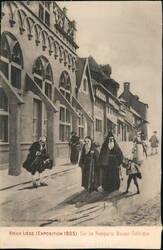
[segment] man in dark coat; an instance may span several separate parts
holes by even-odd
[[[39,179],[40,185],[47,185],[47,184],[41,181],[41,173],[46,169],[52,169],[53,165],[53,161],[52,161],[47,153],[46,144],[46,137],[42,137],[39,141],[33,143],[29,149],[29,153],[27,157],[27,158],[23,164],[23,166],[26,170],[32,174],[32,178],[33,186],[36,187],[37,187],[36,179],[35,175],[38,171],[39,175]]]
[[[119,189],[120,185],[120,165],[122,164],[123,160],[123,156],[122,152],[115,139],[112,133],[113,132],[109,132],[107,137],[102,145],[99,158],[100,165],[102,173],[102,186],[103,190],[110,193],[114,191]]]
[[[76,134],[76,132],[72,132],[71,134],[70,145],[69,143],[70,149],[70,160],[72,164],[77,164],[78,162],[80,147],[80,139]]]
[[[95,144],[93,144],[91,139],[88,135],[84,140],[84,144],[82,150],[79,162],[79,166],[81,167],[82,173],[82,182],[81,186],[84,187],[85,190],[89,192],[96,191],[98,191],[98,187],[100,186],[100,177],[99,160],[98,162],[99,157],[99,153],[97,149],[96,148]]]

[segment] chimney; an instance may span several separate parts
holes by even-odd
[[[67,8],[65,7],[63,7],[63,12],[66,17],[67,15]]]
[[[128,82],[124,82],[124,92],[129,92],[130,90],[130,83]]]

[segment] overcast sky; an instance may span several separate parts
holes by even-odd
[[[80,47],[77,52],[79,56],[84,57],[92,55],[99,64],[110,64],[112,68],[112,77],[121,84],[119,95],[122,91],[123,82],[127,81],[131,82],[131,91],[135,94],[139,95],[141,101],[149,104],[149,109],[148,116],[150,124],[149,129],[149,133],[154,130],[161,130],[161,80],[162,60],[161,56],[162,52],[161,33],[162,26],[161,13],[161,2],[157,1],[130,1],[126,2],[122,1],[85,1],[61,2],[57,3],[62,7],[65,6],[68,10],[68,17],[72,20],[76,20],[77,24],[77,42]]]

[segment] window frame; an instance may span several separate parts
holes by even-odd
[[[7,127],[5,124],[4,128],[4,132],[1,128],[1,132],[4,138],[6,137],[7,137],[6,141],[5,138],[4,140],[0,138],[0,145],[2,144],[9,143],[9,107],[8,98],[5,92],[1,86],[0,88],[2,89],[2,93],[1,91],[3,98],[4,96],[7,102],[7,109],[5,106],[3,109],[3,106],[0,110],[0,116],[3,120],[4,116],[6,120],[7,118]],[[7,133],[5,129],[5,128],[7,128]],[[2,122],[1,125],[2,127]],[[6,104],[5,105],[6,107]]]
[[[102,119],[101,119],[97,117],[95,119],[95,128],[96,132],[102,133],[103,131],[102,127],[103,125]]]
[[[60,103],[59,110],[59,141],[62,142],[68,142],[70,138],[70,133],[72,126],[72,118],[71,113],[67,107],[65,105],[61,104]],[[64,120],[63,122],[60,118],[61,107],[64,111]],[[69,112],[70,116],[70,120],[69,123],[66,119],[67,111]],[[63,126],[63,133],[64,133],[62,137],[61,132],[61,126]],[[69,135],[67,135],[67,131],[66,130],[68,126],[69,128]],[[62,139],[63,137],[63,141]]]

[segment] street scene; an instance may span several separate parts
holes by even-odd
[[[10,1],[2,3],[1,16],[0,81],[0,227],[66,227],[94,227],[161,226],[161,99],[161,29],[161,2],[145,1],[115,1],[82,1],[86,4],[70,1]]]
[[[159,160],[161,154],[156,154],[147,158],[141,167],[142,175],[142,179],[139,180],[141,193],[137,195],[134,185],[128,194],[124,194],[127,180],[125,172],[123,170],[123,180],[120,189],[110,194],[105,194],[101,191],[88,194],[82,189],[80,184],[81,180],[81,170],[77,165],[65,164],[63,162],[61,167],[55,169],[48,181],[48,186],[44,186],[33,189],[28,176],[24,176],[24,178],[18,178],[17,182],[13,182],[11,177],[10,182],[0,186],[1,198],[1,226],[28,226],[49,226],[122,226],[143,226],[147,225],[152,226],[161,224],[160,197],[160,182],[161,176]],[[45,173],[45,181],[47,177]]]

